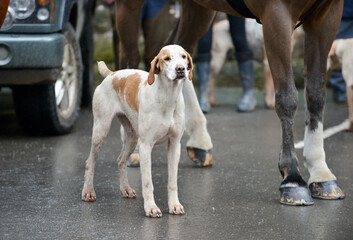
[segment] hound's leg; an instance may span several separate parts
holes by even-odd
[[[137,144],[138,138],[138,137],[127,118],[124,116],[119,116],[119,119],[121,123],[124,127],[124,138],[123,147],[121,152],[117,160],[120,180],[120,190],[124,198],[136,198],[136,194],[135,192],[130,186],[128,182],[127,169],[127,160],[128,158],[134,150]]]
[[[347,96],[349,115],[349,120],[350,124],[347,130],[348,131],[353,132],[353,80],[352,69],[348,70],[351,72],[349,76],[350,77],[349,82],[347,79],[346,82],[346,88]]]
[[[178,197],[177,177],[178,175],[178,166],[180,158],[180,139],[171,138],[168,143],[168,197],[169,213],[177,215],[184,214],[184,210],[182,205],[180,203]]]
[[[128,159],[128,163],[127,166],[130,167],[139,167],[140,165],[139,145],[139,139],[138,141],[135,148]],[[122,142],[124,142],[125,138],[125,131],[123,126],[122,124],[120,128],[121,138]]]
[[[264,83],[265,101],[266,107],[269,108],[273,109],[275,106],[275,94],[273,80],[271,72],[269,66],[268,60],[266,54],[264,54],[263,65],[264,65],[265,79]]]
[[[353,60],[353,50],[349,44],[349,47],[346,47],[342,59],[342,71],[343,77],[346,83],[346,89],[348,106],[349,120],[350,123],[348,128],[347,131],[349,131],[353,132],[353,70],[351,66],[351,64]]]
[[[115,0],[115,10],[116,24],[116,28],[119,38],[119,65],[120,63],[119,69],[128,68],[137,68],[140,60],[140,55],[138,49],[138,34],[140,19],[141,10],[145,0],[133,0],[135,1],[127,0]]]
[[[144,201],[144,207],[145,213],[147,217],[159,217],[163,216],[161,211],[157,206],[154,199],[153,190],[152,176],[151,169],[151,156],[152,148],[153,146],[149,143],[147,143],[143,140],[141,140],[139,148],[140,158],[140,166],[142,185],[142,193]]]
[[[96,160],[101,147],[109,131],[114,113],[105,107],[105,106],[93,103],[93,107],[94,123],[92,132],[92,141],[90,153],[88,158],[86,161],[84,180],[84,184],[82,192],[82,200],[88,202],[94,202],[96,199],[96,194],[94,190],[93,184],[94,176],[94,172]],[[93,100],[95,102],[95,96]]]
[[[304,24],[305,36],[305,64],[307,71],[307,77],[305,94],[306,98],[306,114],[304,146],[303,154],[304,156],[304,164],[307,168],[310,174],[309,183],[309,187],[313,197],[328,199],[337,199],[344,198],[344,194],[338,186],[336,182],[336,178],[327,165],[325,159],[325,153],[323,143],[323,112],[325,101],[325,84],[327,57],[338,27],[340,22],[342,7],[340,1],[332,1],[331,6],[314,15],[311,19]],[[322,26],[325,26],[325,31],[322,31]]]
[[[211,151],[213,146],[212,143],[211,138],[208,132],[206,119],[200,108],[193,85],[190,81],[185,81],[183,88],[183,93],[186,109],[186,131],[190,137],[187,143],[187,149],[189,157],[196,163],[204,167],[213,165],[213,157]],[[215,11],[202,7],[192,1],[182,1],[181,4],[182,10],[179,22],[167,42],[169,44],[175,43],[180,45],[186,49],[191,54],[198,41],[207,31],[215,15]],[[196,29],[192,23],[193,22],[198,22],[198,26]]]
[[[308,190],[307,183],[303,180],[298,167],[298,162],[294,147],[293,130],[294,117],[297,108],[298,100],[297,90],[295,86],[291,64],[291,36],[294,26],[291,17],[287,13],[287,9],[276,1],[276,6],[269,6],[264,13],[262,21],[263,25],[265,47],[271,70],[273,76],[275,89],[276,93],[275,98],[275,109],[281,123],[282,131],[282,141],[279,162],[279,169],[283,179],[280,185],[280,189],[281,195],[280,202],[284,204],[293,205],[309,205],[314,203]],[[273,36],[275,32],[276,37]]]
[[[210,90],[210,94],[209,94],[211,106],[218,106],[219,102],[215,99],[214,92],[214,88],[217,77],[223,66],[226,60],[228,48],[224,47],[221,43],[218,45],[214,44],[214,38],[211,52],[212,53],[212,57],[210,65],[210,74],[209,78]],[[229,41],[231,41],[231,39],[229,36]]]

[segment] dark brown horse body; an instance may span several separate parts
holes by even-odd
[[[323,146],[323,111],[325,100],[325,77],[327,56],[337,31],[340,22],[343,6],[343,0],[298,0],[294,1],[278,0],[244,0],[244,4],[248,9],[263,25],[263,32],[266,51],[273,77],[276,94],[276,103],[275,108],[282,125],[282,140],[279,163],[279,167],[283,180],[280,186],[281,196],[281,203],[292,205],[307,205],[314,204],[311,196],[326,199],[338,199],[343,198],[344,194],[336,183],[336,178],[327,166]],[[306,166],[310,174],[309,182],[310,194],[307,183],[303,180],[299,171],[297,158],[294,147],[293,132],[294,117],[298,103],[298,96],[293,77],[293,71],[291,65],[291,35],[296,25],[301,21],[305,32],[305,60],[306,88],[305,92],[306,100],[306,117],[304,157]],[[167,43],[175,43],[184,47],[187,51],[192,52],[198,41],[208,29],[216,10],[239,16],[243,15],[229,4],[230,0],[181,0],[182,12],[178,25],[173,32]],[[116,0],[117,30],[121,40],[120,47],[120,67],[137,67],[139,59],[137,40],[139,16],[144,0],[131,1],[127,0]],[[190,102],[196,99],[190,90],[184,90],[184,95],[187,106],[193,105],[187,109],[188,120],[197,122],[200,118],[197,107]],[[197,138],[202,131],[193,131],[187,124],[186,129],[192,138]],[[204,147],[199,147],[204,150],[209,150]]]

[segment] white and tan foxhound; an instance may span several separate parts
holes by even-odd
[[[135,198],[137,193],[129,186],[127,174],[127,159],[133,151],[139,138],[139,147],[142,183],[142,191],[146,216],[153,217],[161,217],[162,213],[155,203],[153,192],[153,186],[151,172],[151,152],[154,145],[168,140],[168,202],[170,214],[184,214],[184,210],[178,199],[177,176],[180,153],[180,141],[184,132],[185,122],[185,107],[182,92],[184,82],[191,80],[193,64],[190,55],[181,47],[177,45],[171,45],[163,47],[151,63],[151,69],[149,73],[144,71],[130,69],[111,72],[102,61],[98,63],[99,71],[105,78],[95,91],[93,99],[93,109],[94,121],[91,151],[86,163],[85,179],[82,194],[82,201],[92,202],[96,200],[96,195],[93,185],[94,168],[98,152],[109,130],[113,117],[117,116],[124,128],[124,141],[121,153],[117,160],[120,179],[120,190],[125,198]]]

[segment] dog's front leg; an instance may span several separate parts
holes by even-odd
[[[177,177],[178,175],[178,166],[180,158],[180,150],[181,146],[179,141],[175,139],[170,139],[168,143],[168,199],[169,213],[172,214],[179,215],[184,214],[184,210],[182,205],[180,203],[178,197]]]
[[[140,157],[140,166],[142,185],[142,193],[144,200],[144,209],[147,217],[159,217],[163,216],[161,211],[157,206],[154,199],[153,190],[152,176],[151,169],[151,156],[152,148],[151,144],[146,144],[145,142],[141,141],[139,149]]]

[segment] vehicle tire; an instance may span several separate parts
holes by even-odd
[[[17,86],[13,88],[13,96],[17,117],[25,132],[31,135],[57,135],[67,133],[71,130],[78,116],[81,102],[82,88],[82,61],[80,49],[73,27],[68,23],[67,27],[63,32],[65,39],[65,43],[63,60],[61,72],[55,84],[45,85]]]
[[[82,100],[82,105],[85,106],[90,105],[92,101],[93,93],[95,88],[94,79],[94,49],[93,28],[91,12],[86,14],[90,14],[86,18],[86,20],[80,41],[82,60],[83,65],[84,69],[83,73],[83,77]]]

